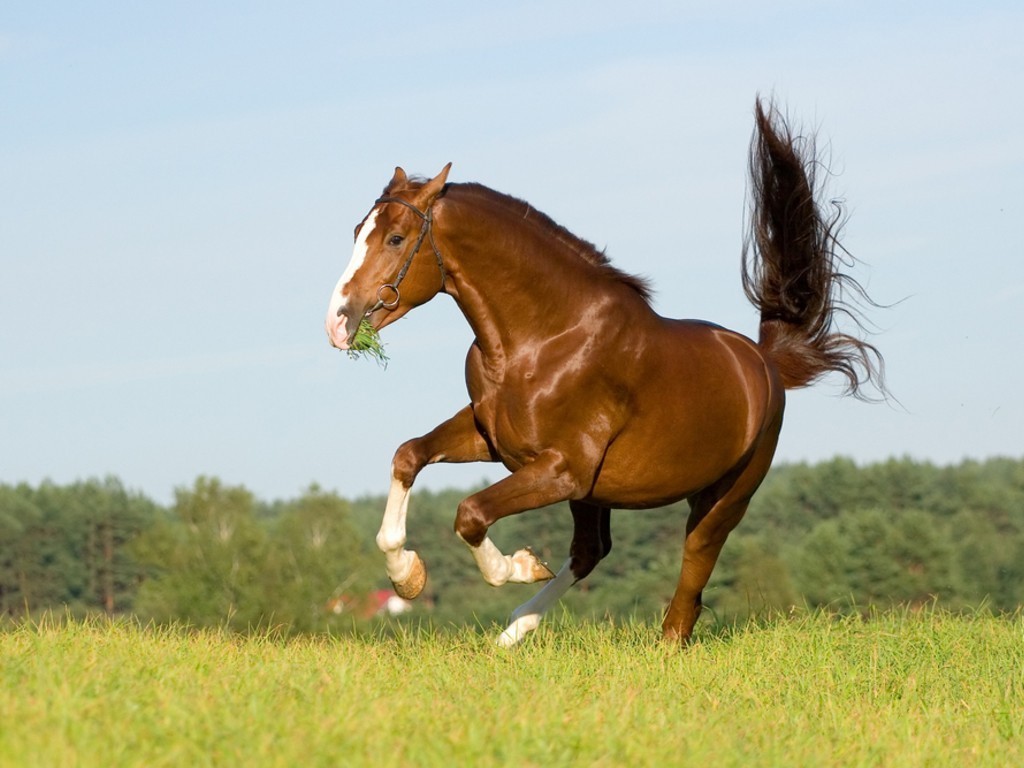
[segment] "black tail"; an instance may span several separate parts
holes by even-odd
[[[813,137],[794,136],[782,115],[770,102],[766,110],[759,99],[756,106],[756,128],[750,151],[751,195],[750,231],[743,253],[743,286],[748,297],[761,313],[759,344],[779,369],[786,389],[808,386],[828,372],[839,372],[848,379],[847,393],[864,398],[863,386],[870,382],[884,395],[883,360],[875,346],[835,328],[835,317],[840,314],[850,317],[858,328],[864,328],[855,310],[843,297],[851,292],[865,303],[874,305],[861,286],[840,270],[855,262],[838,240],[845,219],[839,202],[831,201],[832,215],[826,218],[816,197],[815,173],[822,165],[817,156]]]

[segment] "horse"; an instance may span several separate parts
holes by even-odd
[[[652,309],[649,283],[612,265],[606,255],[525,202],[475,183],[448,183],[451,162],[431,179],[409,177],[400,166],[355,230],[353,256],[331,294],[325,327],[332,346],[350,350],[361,321],[380,331],[442,292],[453,298],[474,333],[464,369],[470,403],[428,433],[399,445],[392,462],[390,488],[376,541],[397,594],[411,600],[423,590],[427,571],[418,553],[405,549],[407,511],[413,482],[424,467],[437,462],[502,462],[510,474],[459,503],[453,525],[489,584],[547,582],[535,596],[515,610],[496,642],[507,647],[518,643],[539,625],[542,615],[574,584],[587,576],[611,550],[610,510],[655,508],[686,499],[689,507],[679,580],[661,626],[666,640],[688,642],[702,607],[702,593],[729,534],[739,522],[770,467],[782,425],[786,390],[810,385],[832,371],[846,376],[846,393],[862,397],[869,382],[884,392],[881,354],[863,338],[837,330],[837,315],[851,314],[862,331],[861,303],[847,300],[851,289],[870,301],[857,281],[844,272],[854,261],[838,240],[845,218],[839,203],[826,215],[815,173],[820,164],[812,136],[796,136],[776,104],[757,98],[750,152],[750,216],[741,259],[742,286],[761,316],[757,341],[709,322],[663,318]],[[555,574],[527,547],[506,555],[488,537],[489,528],[502,518],[567,500],[574,524],[569,556]]]

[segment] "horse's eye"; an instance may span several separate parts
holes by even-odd
[[[388,240],[388,245],[395,247],[399,246],[404,241],[404,237],[400,235],[396,234],[391,236]]]

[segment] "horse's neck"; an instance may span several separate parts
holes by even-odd
[[[453,238],[454,252],[453,277],[456,282],[456,301],[473,329],[479,344],[486,354],[507,357],[517,348],[540,338],[549,338],[576,324],[581,314],[595,299],[594,291],[602,286],[579,255],[566,251],[566,245],[532,231],[516,234],[516,224],[496,221],[492,227],[473,226],[474,235]]]

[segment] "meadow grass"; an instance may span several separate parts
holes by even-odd
[[[546,623],[520,647],[507,652],[492,645],[494,630],[409,628],[361,636],[284,638],[268,631],[249,635],[140,626],[130,621],[46,621],[22,624],[0,632],[0,765],[7,766],[350,766],[576,766],[701,765],[828,766],[1024,765],[1024,616],[960,615],[932,609],[840,618],[821,613],[773,618],[726,630],[703,629],[685,650],[661,643],[654,623],[579,623],[565,617]]]

